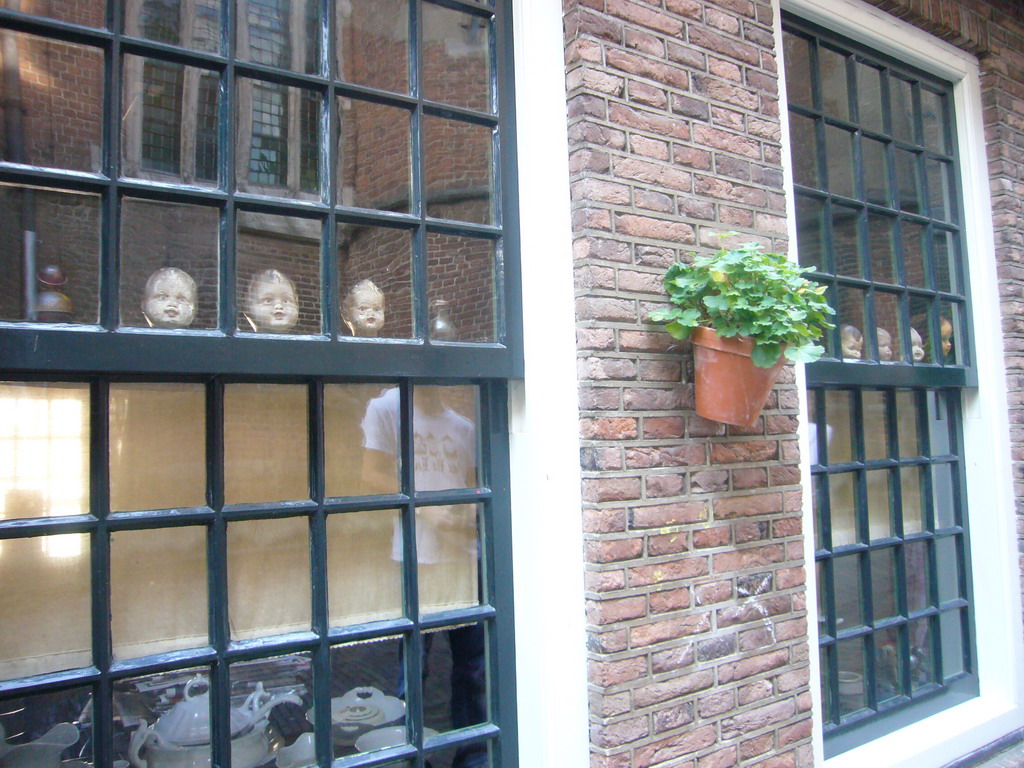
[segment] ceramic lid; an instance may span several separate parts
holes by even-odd
[[[185,686],[183,699],[177,703],[167,712],[161,716],[153,727],[161,740],[171,744],[184,745],[196,745],[210,743],[210,709],[209,684],[204,675],[196,675]],[[232,739],[248,726],[252,719],[250,715],[236,709],[230,709],[230,730]],[[197,693],[196,688],[205,687],[202,693]]]

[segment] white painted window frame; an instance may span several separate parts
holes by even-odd
[[[814,739],[815,763],[830,768],[937,768],[999,739],[1024,723],[1024,652],[1021,599],[1000,308],[982,114],[979,66],[974,56],[858,0],[774,0],[777,50],[782,51],[780,7],[829,29],[952,82],[962,174],[966,252],[973,309],[974,342],[979,384],[963,393],[965,460],[980,696],[824,761],[820,691],[812,684],[815,717]],[[816,595],[813,535],[806,535],[807,595]],[[795,210],[788,140],[782,141],[788,209]],[[812,647],[817,644],[817,609],[814,600],[808,600],[808,623]],[[808,418],[801,419],[802,456],[809,456]],[[795,218],[789,217],[790,250],[795,253],[797,240]],[[802,413],[808,413],[802,367],[799,371]],[[813,530],[812,511],[808,498],[804,513],[805,531]],[[779,53],[781,102],[785,105],[784,61]],[[811,653],[811,680],[819,680],[818,654]],[[803,487],[811,488],[809,462],[802,463]],[[789,137],[788,113],[781,110],[784,137]]]

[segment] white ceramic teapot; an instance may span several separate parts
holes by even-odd
[[[61,755],[68,748],[79,741],[79,729],[71,723],[61,723],[54,726],[36,740],[25,744],[11,745],[6,742],[6,732],[0,724],[0,768],[59,768]]]
[[[150,727],[144,720],[132,736],[129,749],[129,760],[138,768],[208,768],[211,764],[210,737],[210,709],[208,684],[205,676],[197,675],[185,685],[184,697]],[[286,702],[301,704],[301,699],[294,694],[272,695],[266,693],[261,682],[242,705],[230,710],[231,761],[234,768],[253,768],[270,759],[273,752],[266,730],[266,716],[274,706]],[[200,693],[194,692],[200,685],[208,689]]]

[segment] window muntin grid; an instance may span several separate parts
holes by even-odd
[[[970,297],[966,296],[950,86],[788,14],[783,25],[788,88],[794,163],[800,263],[816,266],[815,278],[826,284],[838,313],[837,327],[829,336],[827,358],[807,367],[823,712],[827,755],[834,755],[978,693],[974,668],[959,388],[971,382],[968,314]]]

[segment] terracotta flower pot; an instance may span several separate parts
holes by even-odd
[[[756,421],[765,403],[780,370],[785,363],[784,356],[770,369],[755,366],[750,356],[755,343],[748,337],[721,338],[711,329],[697,326],[692,333],[695,366],[696,412],[706,419],[742,426],[752,426]]]

